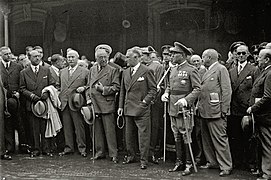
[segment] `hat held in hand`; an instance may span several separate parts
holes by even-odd
[[[37,103],[32,103],[31,106],[32,111],[35,116],[39,117],[43,117],[47,114],[48,110],[48,106],[46,101],[38,100],[40,101],[35,102]]]
[[[85,103],[85,99],[81,93],[76,93],[72,94],[69,98],[69,106],[72,111],[79,111],[83,106],[84,104],[85,106],[86,101]]]

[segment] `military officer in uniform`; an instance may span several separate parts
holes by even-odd
[[[197,98],[200,92],[201,87],[200,84],[200,77],[197,69],[193,65],[188,64],[187,59],[187,55],[191,55],[191,52],[182,44],[178,42],[174,42],[174,46],[171,50],[171,55],[173,63],[178,64],[172,68],[170,75],[169,83],[167,88],[165,92],[161,97],[162,101],[169,101],[169,113],[171,121],[171,127],[174,134],[175,143],[176,147],[176,163],[174,168],[169,170],[170,172],[185,170],[181,175],[187,175],[191,173],[192,162],[191,161],[191,157],[189,153],[188,143],[191,143],[191,134],[193,127],[193,122],[189,120],[188,127],[185,127],[182,110],[180,114],[181,107],[185,107],[186,109],[190,109]],[[186,128],[189,128],[189,132],[190,133],[186,134]],[[185,160],[186,162],[182,161]]]

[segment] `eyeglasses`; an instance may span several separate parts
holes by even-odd
[[[240,54],[245,55],[246,55],[246,52],[237,52],[237,55],[242,55]]]

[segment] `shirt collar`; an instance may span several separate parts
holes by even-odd
[[[7,62],[3,60],[1,60],[4,66],[6,67],[7,63],[8,65],[9,66],[10,66],[10,62],[11,61]]]
[[[238,66],[240,66],[241,65],[243,69],[246,65],[247,63],[247,61],[245,61],[242,63],[238,62]]]
[[[34,73],[35,71],[36,66],[37,67],[37,71],[39,71],[39,65],[35,66],[31,64],[32,65],[30,65],[33,71]]]
[[[135,71],[135,73],[138,69],[140,65],[140,63],[137,64],[137,65],[133,67],[133,71]]]
[[[52,69],[57,73],[59,73],[59,69],[53,65],[51,65]]]
[[[69,66],[68,70],[74,69],[73,70],[74,72],[77,68],[78,67],[78,63],[77,65],[73,67]]]
[[[214,65],[218,63],[218,61],[217,61],[214,63],[210,66],[209,66],[208,70],[210,70]]]

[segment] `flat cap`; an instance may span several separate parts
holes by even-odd
[[[245,43],[241,41],[237,41],[237,42],[232,43],[229,49],[231,53],[232,51],[232,54],[234,50],[238,48],[238,47],[242,45],[247,45]]]
[[[172,46],[170,45],[163,45],[161,48],[162,53],[166,48],[168,51],[169,51]]]
[[[156,52],[154,48],[151,46],[147,46],[149,47],[145,47],[141,48],[142,55],[143,54],[149,54],[153,52]]]

